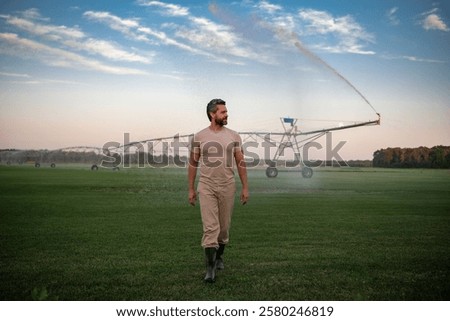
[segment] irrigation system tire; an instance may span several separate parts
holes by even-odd
[[[55,163],[51,163],[50,167],[53,168],[57,167],[56,166],[56,164]]]
[[[35,164],[35,168],[39,168],[40,167],[40,163],[36,162]]]
[[[98,170],[98,166],[94,164],[94,165],[91,166],[91,170],[93,171],[97,171]]]
[[[267,167],[266,172],[266,176],[269,178],[273,178],[277,177],[278,173],[278,171],[276,167]]]
[[[313,176],[313,172],[312,168],[308,167],[303,167],[302,170],[302,174],[303,178],[311,178]]]

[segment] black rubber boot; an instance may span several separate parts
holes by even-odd
[[[224,268],[223,253],[224,255],[225,244],[219,244],[219,247],[216,254],[216,269],[219,270],[223,270]]]
[[[215,272],[216,248],[212,247],[214,248],[205,248],[205,252],[206,270],[206,275],[204,279],[204,281],[208,283],[212,283],[215,282]]]

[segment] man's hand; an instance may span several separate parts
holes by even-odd
[[[197,198],[197,196],[195,190],[196,189],[190,189],[189,192],[189,201],[190,205],[195,206]]]
[[[244,205],[247,203],[247,202],[249,198],[249,193],[248,188],[243,188],[241,194],[240,200],[243,206]]]

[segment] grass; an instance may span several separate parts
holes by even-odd
[[[323,169],[316,171],[311,179],[303,179],[299,173],[280,173],[276,179],[266,179],[264,171],[250,170],[251,200],[247,206],[236,205],[232,223],[231,242],[225,252],[226,270],[218,272],[216,284],[203,284],[204,264],[200,241],[202,232],[199,208],[188,206],[186,172],[179,169],[132,169],[117,171],[101,170],[92,173],[88,167],[33,168],[28,166],[0,166],[0,300],[7,300],[253,300],[450,300],[450,172],[446,170]]]

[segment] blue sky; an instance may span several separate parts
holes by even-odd
[[[328,1],[324,0],[270,1],[88,1],[24,1],[2,1],[0,5],[0,148],[40,148],[53,149],[80,145],[101,146],[109,141],[123,141],[123,133],[129,133],[132,140],[193,133],[208,125],[205,110],[206,103],[213,98],[226,99],[229,111],[229,127],[239,131],[282,130],[279,117],[288,116],[298,118],[301,130],[314,129],[376,119],[376,111],[382,115],[381,126],[365,127],[336,132],[332,140],[347,142],[340,152],[345,159],[371,159],[373,151],[381,148],[450,145],[450,4],[446,1],[401,0],[383,1]],[[339,76],[343,77],[359,91],[361,95]]]

